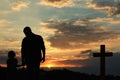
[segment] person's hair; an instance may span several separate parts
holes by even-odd
[[[28,26],[26,26],[23,31],[25,33],[32,32],[30,27]]]
[[[11,58],[12,58],[16,56],[14,51],[9,51],[8,53],[8,57]]]

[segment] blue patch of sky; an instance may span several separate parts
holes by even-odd
[[[120,31],[120,24],[113,24],[115,25],[110,24],[110,26],[108,23],[107,27],[108,25],[108,29],[109,29],[116,32],[119,31]]]
[[[38,17],[43,20],[43,21],[48,20],[55,16],[59,16],[61,13],[62,15],[62,13],[61,9],[47,6],[40,6],[39,9],[39,16]]]
[[[118,22],[116,24],[111,24],[110,22],[106,22],[107,25],[106,25],[108,29],[112,30],[113,31],[117,31],[115,32],[120,31],[120,25],[119,27],[120,23],[119,24],[118,21],[120,21],[119,17],[113,16],[111,17],[109,18],[113,18],[114,21],[117,21]]]
[[[101,13],[98,11],[96,11],[92,9],[89,9],[85,8],[87,9],[83,8],[78,8],[72,7],[74,8],[67,7],[59,9],[55,8],[51,8],[53,7],[49,8],[46,8],[42,9],[44,8],[40,9],[43,11],[40,11],[40,18],[44,18],[42,19],[45,20],[51,18],[52,16],[56,16],[60,19],[68,19],[79,18],[83,18],[81,19],[88,17],[89,18],[94,17],[105,16],[105,13],[104,15],[101,11]]]
[[[93,18],[98,18],[99,17],[103,18],[107,16],[105,11],[100,11],[92,9],[86,8],[87,9],[83,8],[64,8],[63,10],[64,12],[65,13],[60,16],[61,18],[74,19],[78,18],[79,19]]]

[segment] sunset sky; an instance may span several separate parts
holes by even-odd
[[[101,44],[105,44],[106,46],[106,51],[114,52],[114,56],[109,58],[106,60],[107,68],[110,73],[116,74],[120,74],[120,41],[120,0],[0,0],[0,63],[1,65],[6,64],[7,54],[9,50],[14,50],[16,53],[18,59],[20,60],[21,54],[21,44],[23,37],[24,39],[23,28],[26,26],[30,26],[33,32],[33,33],[41,35],[44,39],[46,47],[46,62],[41,64],[41,66],[54,67],[78,67],[87,69],[91,70],[98,69],[99,65],[99,58],[95,58],[92,56],[92,52],[99,52],[99,49]]]

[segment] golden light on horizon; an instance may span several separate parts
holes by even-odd
[[[56,67],[52,64],[48,64],[46,65],[48,69],[49,68]]]
[[[41,64],[41,67],[51,68],[56,67],[82,67],[86,65],[83,64],[80,65],[79,63],[79,66],[74,64],[67,64],[56,62],[52,61],[54,62],[48,62]]]

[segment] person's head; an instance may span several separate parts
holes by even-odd
[[[28,26],[26,26],[23,31],[24,32],[26,36],[30,36],[32,32],[30,27]]]
[[[10,58],[14,58],[16,56],[14,51],[9,51],[8,54],[9,59]]]

